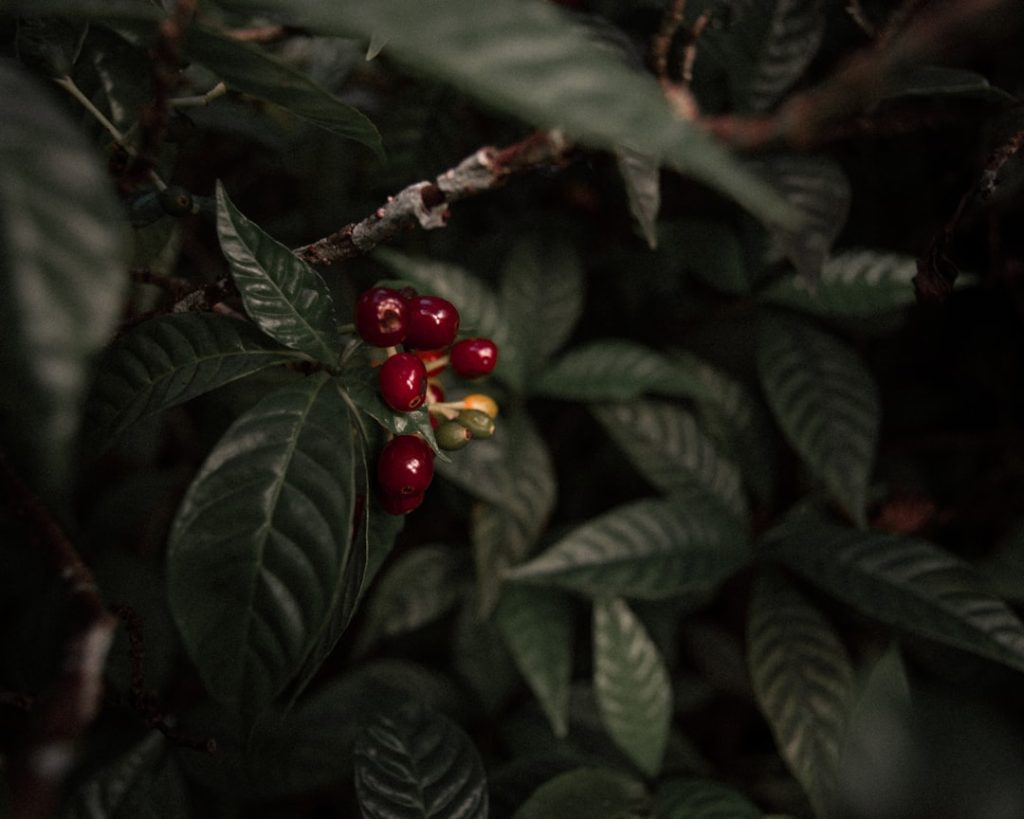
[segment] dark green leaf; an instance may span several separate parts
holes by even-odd
[[[465,593],[467,582],[465,551],[446,546],[430,544],[402,554],[382,575],[366,606],[365,621],[357,645],[357,651],[363,652],[380,640],[415,630],[438,618],[455,605]]]
[[[530,555],[546,525],[555,503],[556,491],[554,468],[546,445],[527,416],[520,411],[498,417],[500,433],[486,442],[474,442],[470,450],[463,450],[451,466],[441,466],[441,474],[474,494],[478,494],[474,487],[478,483],[489,488],[488,504],[477,507],[472,520],[472,538],[481,612],[485,615],[491,611],[497,601],[504,571],[519,564]],[[504,468],[484,477],[488,459],[494,452]]]
[[[318,273],[241,214],[218,182],[217,191],[217,226],[221,249],[228,261],[234,281],[241,294],[246,311],[265,333],[284,345],[305,353],[329,365],[337,364],[342,342],[329,289]]]
[[[850,204],[850,185],[841,167],[832,160],[820,156],[781,155],[753,162],[753,167],[770,181],[787,201],[804,216],[799,227],[792,230],[778,229],[773,232],[778,251],[790,259],[798,275],[811,287],[817,282],[828,259],[833,243],[845,224]]]
[[[713,589],[747,560],[746,538],[734,519],[701,492],[663,499],[639,501],[619,507],[580,526],[535,559],[507,573],[508,579],[533,585],[561,587],[593,596],[614,595],[644,599],[660,599]]]
[[[522,242],[513,249],[506,265],[501,287],[501,310],[513,339],[508,349],[501,348],[499,361],[503,362],[505,379],[520,391],[544,368],[551,355],[561,348],[574,329],[583,308],[584,284],[582,267],[572,245],[558,243]]]
[[[356,745],[356,789],[362,814],[367,819],[486,819],[488,802],[484,770],[476,749],[464,732],[442,715],[427,709],[419,703],[412,702],[388,714],[382,714],[364,729]]]
[[[101,26],[93,26],[90,30],[83,49],[83,62],[87,60],[96,73],[99,83],[97,104],[108,113],[112,123],[125,133],[139,120],[141,107],[147,102],[151,90],[147,83],[140,82],[139,78],[149,71],[150,64],[144,51],[136,47],[119,35]]]
[[[656,249],[658,241],[656,224],[661,202],[660,189],[660,168],[658,163],[643,155],[626,149],[620,149],[617,153],[617,162],[620,173],[623,178],[630,210],[651,250]]]
[[[318,375],[270,394],[231,426],[206,461],[182,502],[169,539],[168,580],[170,603],[185,644],[211,695],[253,713],[267,705],[299,670],[330,613],[350,548],[355,460],[352,421],[333,381]]]
[[[589,343],[572,349],[551,366],[532,387],[532,392],[549,397],[585,401],[625,401],[647,393],[678,397],[697,397],[704,393],[702,385],[687,373],[674,366],[668,358],[657,352],[631,341],[606,339]]]
[[[854,690],[853,668],[845,648],[835,630],[825,617],[788,583],[773,574],[758,579],[751,603],[748,628],[748,659],[755,692],[762,711],[770,725],[780,753],[803,787],[819,816],[830,815],[835,796],[839,763]]]
[[[63,77],[69,75],[78,57],[88,30],[88,23],[58,18],[25,17],[18,20],[15,42],[18,57],[23,63],[52,77]]]
[[[336,135],[359,142],[372,150],[380,159],[385,157],[380,135],[373,123],[362,113],[339,100],[300,71],[274,57],[258,47],[227,36],[200,25],[191,25],[186,32],[185,51],[193,59],[209,68],[231,88],[277,104],[305,120]]]
[[[618,770],[595,768],[579,768],[555,777],[536,790],[530,798],[515,814],[513,819],[603,819],[639,819],[645,815],[649,799],[643,783]]]
[[[672,112],[653,78],[609,57],[606,47],[548,3],[511,0],[448,0],[443,14],[417,0],[386,0],[357,4],[325,4],[309,0],[260,0],[254,5],[285,10],[309,27],[323,31],[387,38],[389,55],[428,75],[453,84],[500,110],[519,116],[540,127],[564,129],[571,138],[612,151],[624,145],[721,190],[767,222],[793,222],[795,216],[781,200],[710,137]]]
[[[873,532],[861,532],[823,522],[802,523],[798,520],[769,537],[767,553],[781,560],[816,585],[872,617],[903,629],[1024,671],[1024,625],[1005,603],[986,591],[984,580],[966,563],[930,543]]]
[[[1012,95],[991,85],[986,77],[973,71],[934,65],[907,66],[903,71],[889,77],[882,90],[882,100],[888,100],[919,97],[947,97],[966,98],[1008,102],[1013,99]]]
[[[742,521],[746,516],[746,502],[739,470],[735,465],[718,453],[713,443],[702,432],[691,414],[675,405],[664,402],[637,401],[629,403],[594,405],[590,410],[641,475],[665,493],[697,486],[716,498]]]
[[[825,317],[868,318],[906,307],[916,301],[913,279],[917,272],[916,262],[913,257],[864,249],[845,251],[830,259],[823,268],[821,277],[814,283],[799,275],[791,275],[777,282],[763,292],[762,297],[765,301]]]
[[[191,816],[184,782],[167,750],[167,741],[159,732],[153,731],[130,750],[99,771],[81,786],[61,815],[65,819],[186,819]]]
[[[573,613],[571,601],[561,593],[553,590],[510,586],[503,590],[495,615],[495,622],[517,666],[541,705],[556,737],[565,737],[568,731],[569,698],[573,648]]]
[[[454,641],[454,663],[460,677],[476,696],[485,713],[493,716],[501,711],[516,688],[520,679],[514,662],[493,619],[484,619],[480,613],[479,603],[472,594],[462,607],[456,622]]]
[[[717,782],[709,780],[693,779],[689,780],[671,780],[664,783],[657,790],[654,813],[654,819],[761,819],[763,814],[743,795]]]
[[[86,410],[86,422],[90,430],[90,445],[104,446],[133,423],[262,369],[301,359],[300,354],[281,347],[247,322],[212,314],[187,313],[161,317],[145,322],[117,341],[102,361]]]
[[[855,521],[864,523],[867,486],[874,460],[880,420],[879,396],[873,377],[855,352],[837,339],[795,319],[772,316],[762,320],[758,338],[757,355],[758,371],[767,401],[786,437],[814,474]]]
[[[656,776],[661,767],[669,732],[672,713],[672,689],[663,659],[640,621],[621,599],[595,600],[593,616],[594,668],[594,687],[604,723],[609,733],[619,746],[644,773],[651,777]]]
[[[825,20],[821,0],[775,0],[765,3],[760,0],[746,0],[747,14],[757,15],[764,23],[757,40],[758,46],[751,74],[743,85],[743,101],[740,107],[750,111],[763,112],[770,110],[782,99],[785,93],[797,80],[816,55],[824,34]]]
[[[90,145],[51,98],[53,92],[22,73],[14,62],[0,63],[0,247],[0,383],[0,425],[8,452],[22,464],[36,489],[62,501],[71,483],[70,465],[79,429],[79,409],[85,398],[93,357],[106,344],[118,321],[127,280],[126,228],[108,176]]]
[[[724,221],[707,219],[689,219],[661,227],[661,248],[671,251],[677,264],[689,273],[710,286],[730,294],[744,294],[750,291],[748,264],[744,247],[736,230]]]
[[[156,4],[139,2],[139,0],[5,0],[3,7],[5,13],[24,13],[36,15],[57,15],[77,18],[82,17],[158,21],[165,16],[163,10]]]

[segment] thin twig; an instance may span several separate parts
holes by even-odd
[[[793,96],[774,113],[761,117],[716,116],[700,120],[705,128],[730,146],[742,150],[762,150],[782,146],[806,150],[834,138],[850,120],[862,114],[878,102],[888,79],[913,65],[940,57],[946,62],[962,56],[963,50],[1005,35],[1011,26],[1007,25],[1007,16],[1015,0],[962,0],[945,3],[928,14],[915,15],[901,33],[880,48],[874,45],[852,56],[827,80],[806,92]]]
[[[225,33],[232,38],[244,42],[266,44],[277,42],[294,34],[302,33],[300,29],[277,24],[229,30]]]
[[[700,39],[712,19],[712,8],[703,11],[692,27],[690,39],[685,48],[682,69],[682,82],[688,85],[693,82],[693,70],[697,54],[697,47]]]
[[[658,79],[663,82],[668,80],[669,55],[672,41],[682,24],[685,13],[686,0],[673,0],[672,4],[666,11],[659,31],[652,40],[651,53],[652,66]]]
[[[94,719],[102,699],[103,671],[117,621],[104,606],[92,574],[60,526],[56,523],[43,503],[30,489],[0,451],[0,488],[12,511],[26,522],[35,545],[45,550],[60,576],[71,604],[70,632],[63,647],[63,660],[58,678],[36,699],[22,749],[11,761],[10,772],[11,806],[11,819],[40,819],[51,815],[58,802],[63,781],[75,761],[77,742]]]
[[[200,95],[174,98],[169,101],[170,105],[175,108],[204,107],[208,105],[214,100],[226,94],[228,89],[225,83],[220,81],[208,91]]]

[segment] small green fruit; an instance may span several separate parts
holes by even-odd
[[[474,439],[484,439],[489,438],[495,433],[495,424],[493,419],[486,413],[480,410],[472,409],[461,410],[456,419],[457,423],[468,429]]]
[[[451,451],[460,449],[467,445],[472,437],[471,431],[466,427],[455,421],[444,421],[434,430],[435,438],[440,449]]]

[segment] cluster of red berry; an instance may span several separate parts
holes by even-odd
[[[454,305],[441,297],[420,295],[410,287],[400,290],[384,287],[375,287],[363,292],[355,306],[355,324],[358,334],[370,345],[386,349],[388,358],[379,366],[379,388],[382,399],[396,412],[411,412],[424,406],[428,407],[438,447],[450,450],[459,449],[475,438],[487,438],[493,434],[498,405],[487,395],[473,394],[458,402],[446,403],[438,376],[449,364],[458,375],[471,379],[489,374],[497,365],[498,347],[488,338],[470,338],[456,341],[461,317]],[[391,438],[382,451],[376,467],[382,507],[391,514],[404,514],[419,506],[433,477],[433,451],[420,435],[401,435]]]

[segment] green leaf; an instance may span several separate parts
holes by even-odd
[[[380,579],[366,606],[364,625],[357,644],[357,651],[362,653],[380,640],[413,631],[440,617],[461,599],[466,589],[466,564],[463,551],[437,544],[429,544],[405,553],[388,568]]]
[[[513,819],[611,819],[638,819],[645,816],[649,798],[642,782],[618,770],[597,768],[578,768],[555,777],[537,789],[529,799],[514,815]]]
[[[395,435],[419,434],[425,439],[442,462],[450,462],[450,457],[438,448],[430,420],[429,412],[425,407],[411,412],[396,412],[384,402],[380,392],[378,370],[370,365],[368,356],[357,354],[350,359],[342,376],[345,391],[357,408],[375,420],[382,428]]]
[[[594,662],[594,686],[603,721],[610,735],[618,745],[645,774],[653,778],[660,770],[667,742],[672,714],[672,688],[662,657],[641,622],[621,599],[606,599],[594,602],[593,619]]]
[[[894,100],[918,97],[948,97],[978,99],[1000,102],[1008,102],[1013,99],[1012,95],[991,85],[986,77],[973,71],[934,65],[907,66],[901,71],[887,78],[882,90],[881,100]]]
[[[640,501],[621,506],[578,527],[536,558],[508,573],[508,579],[527,584],[560,587],[592,596],[613,595],[643,599],[662,599],[684,594],[702,593],[715,588],[747,560],[746,538],[735,519],[702,493],[695,492],[664,499]]]
[[[874,459],[880,421],[880,407],[878,391],[871,374],[855,352],[837,339],[795,319],[771,316],[762,320],[757,343],[757,367],[767,402],[786,437],[814,474],[855,521],[864,524],[867,486]]]
[[[564,738],[568,731],[569,700],[573,647],[573,609],[569,599],[558,591],[509,586],[503,590],[499,604],[495,612],[495,622],[520,672],[537,698],[549,721],[555,737]]]
[[[818,280],[812,283],[800,275],[792,275],[780,280],[762,292],[761,297],[764,301],[824,317],[865,318],[881,315],[915,303],[916,298],[912,280],[918,271],[914,257],[863,249],[845,251],[835,256],[826,263]]]
[[[325,4],[310,0],[261,0],[253,5],[284,10],[315,30],[387,38],[389,55],[423,73],[451,83],[494,108],[520,117],[539,127],[563,129],[571,138],[592,146],[613,150],[625,145],[723,192],[768,223],[794,223],[795,216],[782,201],[723,148],[696,126],[677,117],[667,105],[655,79],[612,58],[590,33],[546,2],[510,0],[447,0],[443,14],[417,0],[386,0],[356,4]]]
[[[691,218],[683,221],[661,226],[661,248],[672,252],[677,264],[701,281],[718,290],[735,295],[746,294],[750,289],[748,266],[745,249],[735,228],[721,220]]]
[[[62,18],[23,17],[17,20],[15,43],[18,59],[25,64],[52,77],[63,77],[71,74],[74,65],[79,56],[84,39],[88,31],[88,23],[80,21],[73,22]]]
[[[228,197],[222,185],[217,183],[217,228],[221,248],[228,262],[234,281],[240,292],[247,313],[265,333],[286,346],[304,352],[328,365],[337,364],[342,342],[329,289],[318,273],[241,214]]]
[[[465,733],[446,718],[417,703],[412,702],[389,714],[382,714],[364,729],[355,747],[356,768],[355,783],[362,815],[368,819],[487,819],[488,802],[485,775],[478,753]]]
[[[514,661],[509,653],[493,619],[484,619],[480,612],[479,604],[471,594],[463,605],[456,620],[453,644],[454,664],[459,676],[474,694],[485,714],[495,717],[503,711],[520,680]]]
[[[661,204],[660,177],[660,168],[658,163],[643,155],[626,149],[620,149],[617,153],[617,165],[624,182],[630,211],[637,223],[650,249],[655,250],[658,244],[657,229],[657,219]]]
[[[106,111],[114,125],[125,132],[138,122],[142,106],[148,101],[151,90],[146,83],[139,82],[139,78],[149,71],[150,63],[144,51],[138,48],[116,33],[102,26],[92,26],[89,31],[83,49],[82,61],[87,62],[95,71],[100,84],[93,99],[101,109]],[[160,207],[160,215],[165,214]]]
[[[186,817],[191,815],[184,782],[167,751],[167,740],[155,729],[128,751],[101,769],[80,786],[60,815],[64,819],[94,819],[98,817],[113,819],[157,819],[161,817]]]
[[[476,441],[469,450],[460,451],[458,463],[439,468],[443,475],[473,494],[475,484],[489,487],[489,503],[476,508],[470,523],[481,613],[488,615],[496,605],[505,570],[519,564],[531,554],[548,521],[556,499],[554,466],[546,445],[527,415],[521,411],[499,416],[500,434],[486,442]],[[487,459],[495,453],[504,468],[485,477]]]
[[[271,393],[232,425],[209,456],[182,501],[170,535],[168,557],[168,597],[184,643],[209,692],[218,700],[254,713],[268,704],[299,671],[331,610],[350,548],[354,490],[353,430],[347,409],[332,380],[318,375]]]
[[[817,282],[828,259],[833,243],[845,224],[849,210],[851,194],[849,182],[841,167],[836,162],[821,156],[780,155],[752,162],[752,166],[776,187],[784,198],[805,217],[799,227],[792,230],[779,229],[772,231],[780,252],[790,259],[797,273],[811,287]]]
[[[86,423],[90,431],[90,445],[105,445],[134,423],[262,369],[300,359],[300,354],[280,347],[248,322],[212,314],[188,313],[164,316],[145,322],[117,341],[102,360],[86,409]]]
[[[511,385],[521,391],[536,374],[543,370],[551,355],[561,348],[572,332],[583,309],[584,287],[583,271],[578,257],[571,245],[551,242],[544,244],[535,241],[516,244],[509,257],[502,280],[501,295],[501,308],[512,338],[511,351],[515,354],[510,360],[504,347],[500,349],[500,361],[505,359],[503,373]]]
[[[868,615],[896,627],[1024,671],[1024,625],[1005,603],[988,593],[984,580],[971,566],[930,543],[878,533],[852,530],[822,521],[804,522],[797,521],[769,536],[765,553],[778,559],[807,578],[812,583]]]
[[[748,627],[748,660],[755,692],[762,712],[771,726],[779,751],[802,786],[819,816],[830,815],[835,796],[840,758],[854,692],[853,668],[845,648],[835,630],[825,617],[788,583],[773,574],[758,579],[751,602]]]
[[[774,0],[765,4],[759,0],[745,0],[746,11],[739,11],[736,15],[751,14],[759,24],[757,33],[750,31],[756,38],[755,59],[749,75],[743,78],[742,100],[738,106],[743,111],[765,112],[774,108],[791,86],[798,80],[817,53],[825,31],[825,19],[821,0]]]
[[[79,432],[79,410],[85,398],[95,354],[107,343],[118,322],[127,282],[126,225],[109,178],[96,153],[51,96],[57,92],[44,88],[9,61],[0,64],[0,247],[0,425],[8,452],[30,478],[36,490],[62,503],[71,485],[70,464]]]
[[[741,794],[715,781],[698,779],[682,780],[665,781],[657,790],[654,813],[654,819],[760,819],[763,815],[760,810]]]
[[[747,512],[739,468],[718,453],[714,445],[700,429],[693,415],[675,405],[664,402],[637,401],[629,403],[590,406],[591,412],[641,475],[665,493],[696,486],[703,489],[716,498],[742,521]]]
[[[383,161],[384,153],[380,135],[373,123],[362,113],[341,101],[298,70],[272,56],[257,46],[245,43],[200,25],[188,26],[184,41],[186,55],[208,68],[234,90],[277,104],[299,117],[331,133],[357,142],[369,148]]]
[[[534,394],[569,400],[590,401],[625,401],[647,393],[676,397],[693,397],[702,395],[704,391],[700,383],[687,373],[674,366],[670,359],[657,352],[631,341],[611,339],[605,339],[588,343],[572,349],[546,370],[531,390]]]

